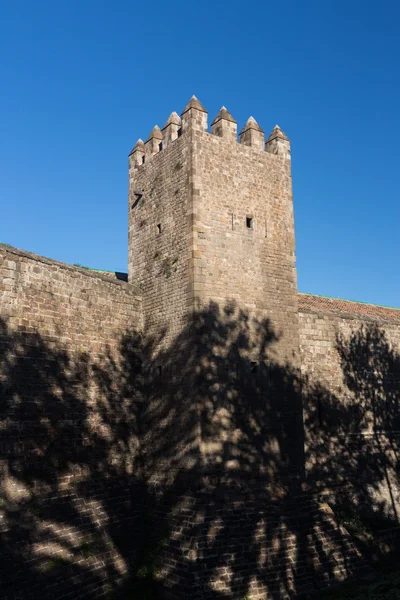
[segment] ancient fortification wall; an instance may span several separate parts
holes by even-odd
[[[287,145],[286,154],[272,154],[269,141],[264,149],[264,132],[254,120],[249,118],[237,142],[236,123],[226,109],[221,109],[211,127],[211,134],[202,130],[194,131],[192,145],[195,178],[194,265],[194,285],[199,304],[203,309],[214,303],[224,309],[228,303],[235,304],[243,311],[247,311],[250,327],[254,318],[258,323],[268,319],[276,337],[272,354],[274,361],[296,365],[298,349],[297,284],[295,264],[295,245],[289,141],[279,129],[274,129],[273,135],[281,136]],[[257,138],[245,139],[246,132],[251,132]],[[258,362],[257,348],[252,357],[253,361]]]
[[[140,363],[139,332],[142,326],[141,300],[129,284],[0,245],[0,371],[1,481],[0,486],[1,598],[57,598],[68,592],[74,597],[86,598],[114,588],[135,561],[141,522],[139,490],[134,487],[138,477],[138,406],[140,402]]]
[[[179,117],[172,114],[163,129],[164,134],[162,151],[158,151],[162,135],[158,128],[154,128],[145,144],[139,141],[130,155],[128,207],[129,213],[128,275],[130,282],[138,286],[142,295],[146,334],[153,343],[156,351],[159,347],[165,348],[181,332],[185,318],[189,310],[188,302],[189,270],[192,204],[187,185],[190,165],[190,148],[188,136],[178,137]]]
[[[139,139],[130,156],[129,191],[129,281],[139,282],[142,290],[146,337],[170,352],[154,359],[162,370],[172,358],[182,357],[187,361],[177,369],[188,374],[191,355],[192,372],[201,363],[200,374],[214,369],[213,361],[216,355],[227,361],[225,372],[218,375],[220,400],[213,402],[213,423],[208,427],[200,427],[200,445],[206,462],[216,462],[215,451],[222,446],[220,420],[224,420],[224,440],[237,445],[238,428],[221,398],[226,394],[226,379],[230,372],[259,372],[249,384],[261,404],[262,388],[279,369],[288,369],[292,378],[299,364],[297,291],[290,155],[290,141],[276,126],[264,146],[264,132],[252,117],[246,122],[237,141],[237,123],[224,107],[214,119],[209,134],[207,112],[194,96],[184,109],[181,119],[173,112],[162,129],[154,128],[145,144]],[[295,428],[300,426],[300,406],[287,398],[286,402],[279,401],[279,420],[266,419],[270,431],[286,427]],[[270,406],[276,405],[283,392],[270,388]],[[200,406],[206,402],[204,397],[192,398],[192,406]],[[220,339],[211,336],[218,325],[221,332]],[[197,383],[191,395],[198,393],[202,386]],[[193,344],[187,349],[184,341],[190,338]],[[264,364],[271,363],[267,374]],[[240,325],[233,330],[233,322]],[[282,380],[281,371],[276,379]]]
[[[237,123],[224,107],[208,129],[207,110],[193,96],[180,117],[173,112],[162,130],[155,126],[145,144],[139,139],[129,157],[129,281],[139,284],[143,297],[145,342],[150,380],[143,419],[142,451],[145,456],[144,476],[155,500],[151,519],[157,538],[168,524],[169,536],[165,546],[160,577],[173,598],[211,598],[219,593],[257,600],[308,591],[315,583],[348,576],[356,567],[358,558],[331,514],[321,509],[312,497],[302,496],[304,434],[301,405],[297,291],[289,140],[277,126],[264,144],[264,130],[250,117],[237,139]],[[339,552],[345,541],[349,550],[345,559]],[[330,560],[337,550],[337,561]]]
[[[156,337],[162,335],[165,343],[180,335],[192,311],[208,309],[211,302],[222,309],[235,303],[248,313],[250,319],[269,319],[276,334],[274,357],[283,363],[298,364],[297,283],[295,265],[295,249],[289,140],[278,127],[274,128],[264,147],[264,132],[252,117],[245,124],[237,142],[237,123],[225,108],[221,109],[208,132],[207,112],[194,96],[184,110],[181,118],[173,112],[161,130],[156,126],[145,143],[138,141],[131,153],[129,167],[129,280],[139,284],[142,291],[147,334]]]
[[[398,519],[400,512],[400,490],[398,482],[398,458],[400,435],[400,310],[359,303],[299,294],[300,343],[304,384],[304,398],[303,402],[306,440],[306,464],[308,480],[314,490],[327,493],[333,503],[375,507],[377,513]]]
[[[129,155],[129,284],[121,277],[74,267],[0,245],[0,480],[1,598],[18,599],[98,598],[118,587],[124,577],[143,574],[160,579],[172,599],[210,600],[217,597],[271,600],[311,592],[360,572],[365,560],[346,529],[339,525],[340,506],[372,509],[386,524],[400,513],[398,470],[400,355],[400,311],[297,293],[289,138],[276,126],[265,142],[263,129],[250,117],[237,137],[237,122],[223,106],[208,130],[207,110],[193,96],[180,117],[173,112],[161,130],[155,126],[145,143],[139,140]]]

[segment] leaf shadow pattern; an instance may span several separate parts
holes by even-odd
[[[337,502],[345,473],[354,475],[352,502],[361,493],[356,480],[367,449],[365,438],[355,437],[349,451],[349,434],[367,417],[320,385],[301,379],[296,367],[278,360],[275,349],[281,340],[268,319],[258,319],[231,302],[223,306],[213,303],[191,316],[173,342],[163,347],[166,329],[158,337],[142,339],[136,332],[124,332],[117,348],[109,347],[100,355],[69,351],[58,342],[45,340],[39,335],[10,331],[5,322],[0,322],[2,473],[0,512],[2,598],[97,598],[120,589],[123,582],[149,572],[163,587],[165,597],[203,599],[244,598],[278,600],[312,592],[324,586],[356,575],[363,566],[362,555],[346,531],[338,525],[331,510],[318,501],[317,495],[328,487]],[[380,367],[395,371],[399,357],[384,343],[384,333],[360,331],[353,340],[337,340],[345,381],[365,402],[374,400],[374,411],[388,420],[388,413],[376,407],[383,397],[395,416],[398,392],[383,387],[381,380],[355,374],[354,365],[367,347],[380,356]],[[394,441],[383,449],[377,465],[364,467],[363,502],[376,511],[386,511],[374,494],[386,477],[382,461],[398,454]],[[340,451],[330,452],[333,434],[315,416],[321,402],[331,410]],[[311,452],[312,465],[305,468]]]
[[[397,348],[389,340],[387,332],[375,323],[366,323],[352,329],[348,336],[341,333],[336,334],[336,355],[341,368],[342,379],[339,396],[318,383],[304,382],[307,394],[304,404],[306,447],[307,480],[311,488],[321,493],[350,526],[354,525],[369,534],[395,526],[399,523],[400,493],[399,479],[400,403],[400,355]]]
[[[138,431],[138,415],[143,385],[141,381],[141,338],[134,332],[123,335],[117,349],[109,348],[95,360],[87,352],[69,351],[56,341],[46,341],[38,334],[9,331],[5,322],[0,320],[0,415],[2,434],[0,525],[1,545],[1,586],[3,598],[55,598],[64,594],[68,597],[95,597],[118,588],[122,580],[130,574],[141,544],[141,508],[144,504],[137,461]]]
[[[278,362],[276,347],[281,340],[268,319],[257,319],[233,303],[221,307],[211,302],[207,308],[194,314],[183,331],[167,349],[158,353],[155,360],[164,367],[163,375],[152,381],[146,400],[145,427],[148,437],[143,443],[146,485],[149,495],[155,498],[152,512],[163,523],[168,522],[173,535],[164,551],[159,576],[172,598],[264,598],[279,599],[309,593],[316,589],[360,574],[365,566],[360,552],[346,531],[338,524],[330,507],[321,502],[305,478],[305,447],[302,403],[312,404],[316,390],[306,386],[295,367],[287,362]],[[320,386],[319,393],[330,394]]]

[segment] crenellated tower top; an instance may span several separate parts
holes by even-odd
[[[276,125],[267,140],[265,145],[265,149],[272,154],[279,155],[289,159],[291,158],[290,144],[290,140],[280,128],[278,125]]]
[[[240,143],[257,148],[263,151],[264,147],[264,132],[263,130],[252,116],[250,116],[240,133]]]
[[[218,136],[237,141],[237,122],[228,111],[224,106],[223,106],[211,124],[211,133]]]
[[[242,309],[260,319],[269,318],[276,331],[286,331],[275,350],[284,361],[292,359],[297,350],[297,294],[290,152],[290,141],[277,125],[265,141],[264,130],[253,117],[249,117],[238,133],[238,122],[226,106],[222,106],[209,125],[207,110],[194,95],[179,116],[177,112],[172,112],[161,129],[155,125],[145,142],[138,140],[129,157],[129,281],[136,281],[141,289],[147,330],[163,348],[183,331],[188,314],[214,302],[221,306],[233,301]]]
[[[264,141],[264,131],[253,117],[249,117],[240,132],[238,140],[237,127],[237,122],[224,105],[212,121],[210,133],[208,127],[208,112],[194,94],[182,112],[181,117],[175,112],[171,113],[161,130],[157,125],[151,131],[144,144],[140,138],[129,155],[132,167],[138,167],[148,162],[151,157],[169,146],[177,139],[190,131],[205,133],[219,137],[231,142],[235,142],[250,147],[256,151],[266,152],[290,160],[291,155],[290,148],[290,141],[278,125],[275,126],[266,141]]]

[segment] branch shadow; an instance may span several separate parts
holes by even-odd
[[[129,330],[122,335],[117,347],[108,347],[100,353],[69,350],[59,342],[33,333],[13,332],[0,320],[0,421],[2,432],[0,515],[2,598],[49,598],[98,598],[113,592],[145,598],[145,588],[161,585],[165,597],[201,599],[280,599],[304,595],[361,573],[365,563],[363,549],[335,515],[343,504],[359,512],[361,506],[391,523],[397,518],[398,484],[398,389],[399,357],[379,328],[361,328],[348,339],[336,338],[346,393],[339,397],[319,383],[301,376],[292,364],[280,361],[276,350],[281,338],[268,319],[258,319],[232,302],[223,306],[213,303],[188,318],[180,334],[165,348],[166,329],[153,339]],[[382,488],[390,490],[382,500]]]
[[[123,336],[117,349],[108,348],[95,358],[85,351],[68,352],[63,345],[53,340],[47,342],[40,334],[9,331],[5,321],[0,321],[0,416],[2,440],[0,507],[1,563],[1,586],[3,598],[52,598],[64,594],[68,597],[99,597],[101,592],[113,592],[131,572],[141,546],[143,493],[137,461],[138,449],[138,419],[143,388],[141,377],[142,350],[140,336],[133,332]]]
[[[400,355],[397,350],[389,341],[387,333],[375,323],[355,327],[349,335],[336,334],[336,351],[343,378],[339,396],[317,383],[305,382],[306,395],[304,405],[306,441],[307,480],[310,486],[322,495],[334,509],[339,520],[355,536],[364,553],[371,558],[380,558],[379,541],[384,542],[386,533],[392,538],[394,533],[385,531],[398,527],[400,502],[399,469],[400,415],[399,409],[400,391]]]

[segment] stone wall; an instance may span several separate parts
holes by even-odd
[[[352,302],[299,294],[300,344],[302,360],[306,446],[306,464],[308,480],[314,489],[326,492],[336,504],[346,503],[370,509],[382,518],[383,527],[387,517],[398,520],[400,513],[400,491],[398,483],[398,456],[400,436],[400,310]]]
[[[201,132],[195,132],[192,143],[194,180],[197,193],[194,203],[194,283],[196,295],[202,309],[212,302],[223,308],[228,303],[233,303],[249,315],[249,326],[253,317],[258,321],[268,320],[276,336],[272,354],[274,360],[284,364],[296,365],[298,349],[297,283],[295,264],[295,244],[290,160],[284,157],[273,155],[261,148],[247,146],[232,139]],[[257,350],[253,358],[257,362]]]
[[[190,307],[188,303],[189,267],[189,253],[191,238],[191,198],[188,192],[188,171],[190,163],[190,152],[188,136],[182,136],[153,157],[146,154],[146,163],[134,166],[132,156],[130,162],[129,195],[128,200],[129,224],[128,276],[130,282],[138,287],[143,298],[143,309],[145,317],[145,329],[147,337],[153,341],[155,355],[159,347],[166,348],[176,336],[180,334]],[[138,190],[143,190],[143,195],[138,194]]]
[[[169,364],[177,360],[181,363],[175,369],[186,373],[186,382],[193,378],[198,382],[192,389],[191,409],[207,415],[210,427],[205,427],[198,413],[200,445],[205,463],[221,463],[221,449],[224,441],[235,447],[240,442],[240,429],[225,401],[227,382],[234,394],[248,395],[242,385],[233,391],[232,381],[246,380],[248,370],[259,373],[250,383],[255,404],[262,404],[263,387],[269,386],[270,414],[276,406],[277,419],[267,419],[271,446],[279,446],[274,437],[275,431],[287,426],[292,430],[301,428],[300,405],[291,397],[289,380],[294,377],[299,364],[297,290],[290,154],[290,142],[279,128],[275,128],[264,147],[264,133],[253,118],[249,119],[237,141],[236,122],[225,108],[221,109],[208,133],[207,112],[194,96],[183,111],[181,120],[174,112],[161,131],[155,126],[145,144],[139,140],[130,155],[129,170],[129,280],[139,284],[142,290],[147,344],[152,347],[153,369],[163,370],[164,384]],[[218,382],[211,372],[223,360],[226,371],[218,373]],[[301,456],[301,435],[293,434],[292,439],[300,440],[297,456]],[[275,375],[275,385],[270,385],[271,375]],[[222,440],[220,424],[223,420],[224,424]],[[204,381],[215,380],[214,387]],[[247,404],[243,396],[238,403]]]
[[[102,592],[112,591],[133,568],[138,558],[143,487],[140,482],[138,459],[138,414],[141,396],[140,363],[141,302],[132,286],[104,275],[66,265],[8,247],[0,246],[0,378],[1,480],[0,487],[1,597],[7,599],[22,598],[98,598]]]
[[[162,130],[155,126],[144,145],[140,139],[130,154],[129,165],[129,280],[141,287],[147,334],[154,337],[161,336],[164,348],[181,333],[193,311],[208,308],[211,302],[221,308],[232,302],[257,320],[268,319],[276,334],[274,358],[282,363],[298,364],[297,282],[295,264],[295,246],[290,153],[290,142],[277,126],[264,146],[264,132],[251,117],[237,142],[236,122],[225,108],[221,109],[208,133],[207,112],[194,96],[182,112],[182,120],[173,112]],[[284,148],[273,143],[280,139]]]
[[[290,159],[269,153],[263,147],[247,146],[231,135],[232,117],[221,109],[219,122],[229,123],[230,129],[217,135],[198,130],[192,134],[194,196],[193,255],[194,290],[195,301],[200,314],[208,313],[209,332],[204,331],[208,346],[208,355],[203,351],[205,370],[212,372],[218,355],[220,361],[226,361],[226,374],[220,371],[214,385],[203,386],[208,407],[207,424],[203,423],[201,448],[206,464],[225,464],[225,469],[241,470],[253,454],[252,470],[270,474],[280,480],[285,470],[295,476],[294,458],[300,457],[302,452],[300,408],[290,383],[299,367],[297,290],[291,172]],[[240,413],[247,407],[259,423],[263,444],[258,443],[254,427],[249,425]],[[292,440],[290,449],[286,447],[284,438]],[[283,455],[291,465],[285,469]],[[294,440],[299,444],[296,451]]]
[[[312,497],[303,495],[304,443],[299,371],[298,304],[289,140],[277,126],[264,144],[264,131],[250,118],[237,140],[235,121],[225,108],[219,112],[208,133],[207,112],[193,97],[179,118],[174,112],[161,130],[155,126],[145,143],[138,141],[129,157],[129,281],[139,285],[143,298],[148,382],[141,448],[146,459],[142,468],[152,497],[151,532],[156,547],[164,539],[160,577],[171,598],[214,598],[218,593],[239,598],[249,595],[254,600],[289,596],[352,575],[361,562],[348,537]],[[346,545],[346,558],[340,551]]]
[[[6,599],[97,598],[119,588],[124,578],[142,572],[159,578],[171,598],[250,597],[254,600],[292,597],[296,593],[308,593],[357,574],[363,566],[362,554],[328,506],[367,507],[388,524],[400,512],[400,492],[397,482],[398,465],[400,356],[400,311],[296,293],[295,246],[289,140],[276,125],[268,139],[251,116],[237,138],[237,123],[223,106],[208,130],[207,112],[194,96],[179,117],[173,112],[161,131],[156,125],[144,144],[140,139],[129,156],[129,285],[122,275],[73,267],[0,245],[0,376],[1,480],[0,484],[1,594]]]

